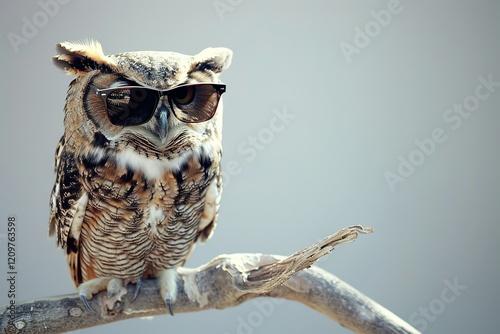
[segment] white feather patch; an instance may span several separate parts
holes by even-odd
[[[118,153],[116,157],[117,162],[120,168],[130,168],[134,170],[140,171],[149,180],[155,180],[160,178],[167,171],[168,162],[151,158],[145,157],[137,153],[130,149],[125,149]]]
[[[81,229],[85,214],[88,201],[88,194],[89,193],[85,192],[83,194],[78,200],[76,204],[76,211],[73,218],[70,229],[70,234],[75,240],[79,240]]]
[[[150,227],[152,232],[156,234],[157,232],[157,225],[161,223],[165,220],[166,217],[162,209],[155,205],[151,205],[149,209],[149,215],[147,221],[147,225]]]
[[[206,193],[204,210],[198,226],[198,231],[204,230],[214,219],[217,212],[217,200],[219,196],[219,190],[217,184],[217,178],[214,178],[211,183]],[[209,239],[214,230],[212,232],[208,237]]]
[[[127,168],[127,167],[140,172],[149,180],[159,180],[165,173],[173,171],[179,170],[180,166],[192,157],[200,154],[201,149],[197,149],[192,151],[188,151],[173,159],[169,160],[161,160],[150,157],[146,157],[137,153],[131,149],[127,148],[116,154],[116,160],[119,168]],[[214,148],[210,145],[203,145],[203,149],[211,154]]]
[[[53,208],[54,212],[55,213],[57,206],[57,199],[58,195],[60,192],[60,183],[58,182],[56,182],[54,191],[53,192],[51,198],[51,208]]]

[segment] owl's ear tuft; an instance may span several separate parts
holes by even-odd
[[[100,43],[94,40],[79,42],[63,42],[56,45],[57,49],[60,54],[53,57],[54,64],[58,67],[64,70],[67,74],[71,74],[79,76],[86,74],[88,72],[93,70],[109,68],[110,65],[114,65],[114,61],[105,55],[104,54]]]
[[[194,56],[196,70],[209,70],[215,73],[219,73],[226,69],[230,66],[232,59],[233,52],[229,49],[220,47],[216,48],[207,48],[202,51],[198,54]]]

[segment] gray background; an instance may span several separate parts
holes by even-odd
[[[234,51],[233,65],[221,77],[229,85],[225,100],[224,167],[233,159],[239,166],[238,172],[227,175],[218,228],[209,243],[197,248],[187,266],[197,266],[222,253],[249,252],[288,254],[352,223],[375,227],[376,233],[359,238],[354,244],[341,246],[318,263],[423,331],[431,333],[473,332],[496,333],[499,291],[499,156],[500,86],[455,130],[443,118],[448,109],[474,95],[480,76],[500,82],[500,1],[401,1],[398,13],[378,31],[371,12],[386,9],[391,1],[274,1],[213,0],[182,2],[67,1],[48,19],[15,51],[7,36],[10,32],[22,36],[23,17],[30,21],[43,19],[42,8],[36,1],[3,2],[0,17],[2,30],[1,97],[3,107],[0,126],[2,160],[0,233],[5,233],[7,216],[13,214],[18,218],[18,301],[75,292],[62,251],[55,248],[55,239],[47,239],[48,200],[53,181],[53,153],[62,131],[64,97],[70,79],[50,63],[57,41],[98,38],[107,54],[139,50],[167,50],[193,54],[208,46],[227,46]],[[300,304],[284,301],[247,331],[238,328],[238,320],[259,319],[257,306],[251,301],[236,308],[129,321],[86,330],[80,333],[138,332],[281,333],[345,333],[349,332],[324,316]],[[415,140],[428,140],[437,127],[447,136],[421,164],[392,191],[384,176],[387,171],[397,173],[399,158],[420,157]],[[343,42],[353,45],[357,27],[373,29],[369,44],[347,61],[339,46]],[[276,110],[294,115],[280,132],[268,132]],[[462,285],[452,302],[444,303],[441,296],[446,281]],[[253,158],[240,147],[250,147],[249,137],[260,137],[267,141]],[[1,268],[6,272],[5,238],[1,244]],[[227,4],[227,11],[219,15],[213,4]],[[430,306],[428,321],[418,312]],[[0,301],[4,305],[8,298],[2,291]]]

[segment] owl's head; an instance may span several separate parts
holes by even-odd
[[[105,55],[100,44],[95,41],[82,43],[63,42],[57,45],[60,54],[53,58],[55,64],[76,77],[69,88],[65,111],[65,124],[66,134],[73,133],[85,140],[91,141],[98,137],[117,148],[121,145],[140,144],[144,150],[149,148],[154,152],[170,152],[174,155],[211,137],[220,138],[222,122],[222,105],[221,96],[226,87],[218,79],[219,74],[231,65],[232,51],[225,48],[208,48],[193,56],[172,52],[129,52],[112,55]]]

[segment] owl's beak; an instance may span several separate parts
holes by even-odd
[[[168,133],[168,120],[169,112],[168,108],[164,105],[162,104],[158,110],[157,119],[158,117],[157,124],[157,132],[161,142],[163,145],[166,141]]]

